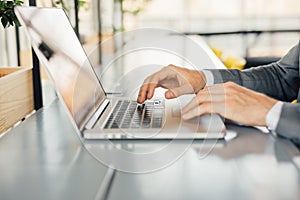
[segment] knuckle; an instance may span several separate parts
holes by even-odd
[[[198,92],[199,93],[201,93],[210,92],[211,86],[205,86],[203,89]]]
[[[212,107],[210,102],[207,102],[203,104],[202,107],[203,113],[208,114],[206,113],[211,113],[212,111]]]
[[[235,86],[236,84],[234,82],[228,81],[230,82],[227,82],[223,85],[226,87],[231,88]]]
[[[224,85],[224,90],[226,94],[230,93],[234,93],[236,89],[237,84],[236,84],[233,82],[226,82]]]
[[[164,66],[160,71],[168,70],[170,68],[169,64],[168,66]]]
[[[177,70],[178,70],[179,67],[173,64],[169,64],[167,67],[168,69]]]
[[[168,66],[164,66],[159,72],[156,73],[163,73],[168,72],[171,68],[171,67],[169,64]]]
[[[144,81],[144,84],[147,84],[150,80],[152,76],[148,76]]]
[[[201,104],[201,96],[196,96],[195,99],[196,104],[199,105]]]
[[[233,82],[230,82],[231,87],[237,88],[236,87],[239,85]]]
[[[203,94],[203,91],[202,90],[200,91],[196,94],[196,98],[200,98]]]

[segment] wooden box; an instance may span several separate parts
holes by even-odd
[[[29,67],[18,67],[16,68],[0,68],[0,134],[1,134],[34,110],[33,86],[32,77],[32,69]]]

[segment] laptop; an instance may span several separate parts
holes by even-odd
[[[64,103],[73,122],[77,129],[85,139],[207,139],[224,138],[226,131],[224,123],[220,116],[216,115],[206,115],[187,121],[182,120],[180,116],[180,109],[184,106],[178,99],[170,100],[155,97],[141,105],[132,99],[120,96],[116,97],[107,95],[100,82],[69,21],[67,16],[63,10],[58,8],[16,7],[15,12],[18,18],[28,34],[32,46],[40,61],[43,65],[48,75],[53,81],[56,90],[59,97]]]

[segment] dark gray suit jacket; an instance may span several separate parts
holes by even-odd
[[[231,81],[248,88],[265,94],[274,98],[285,102],[283,106],[281,115],[276,130],[276,134],[293,139],[300,139],[300,92],[299,88],[300,84],[300,69],[299,65],[300,51],[300,45],[299,43],[289,51],[281,60],[276,63],[240,71],[235,69],[231,70],[210,70],[213,74],[216,83],[221,83]],[[289,103],[297,98],[299,103],[295,104]]]

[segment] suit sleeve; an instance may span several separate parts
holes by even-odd
[[[214,83],[222,83],[226,82],[231,81],[248,88],[265,94],[276,99],[283,101],[291,101],[297,98],[300,83],[299,78],[299,50],[300,46],[299,43],[294,47],[279,61],[271,64],[248,69],[240,71],[235,69],[229,70],[210,70],[214,77]]]
[[[265,94],[276,99],[283,101],[290,102],[295,99],[296,99],[299,91],[300,79],[299,68],[300,46],[299,43],[294,47],[278,62],[267,65],[240,71],[238,70],[210,70],[214,77],[214,83],[221,83],[231,81],[248,88]],[[294,140],[298,143],[300,143],[300,98],[298,98],[298,104],[286,103],[283,104],[278,123],[275,132],[279,135]]]
[[[279,121],[275,131],[278,135],[291,139],[295,140],[298,143],[300,143],[300,105],[299,103],[295,104],[289,103],[284,103],[282,109]]]

